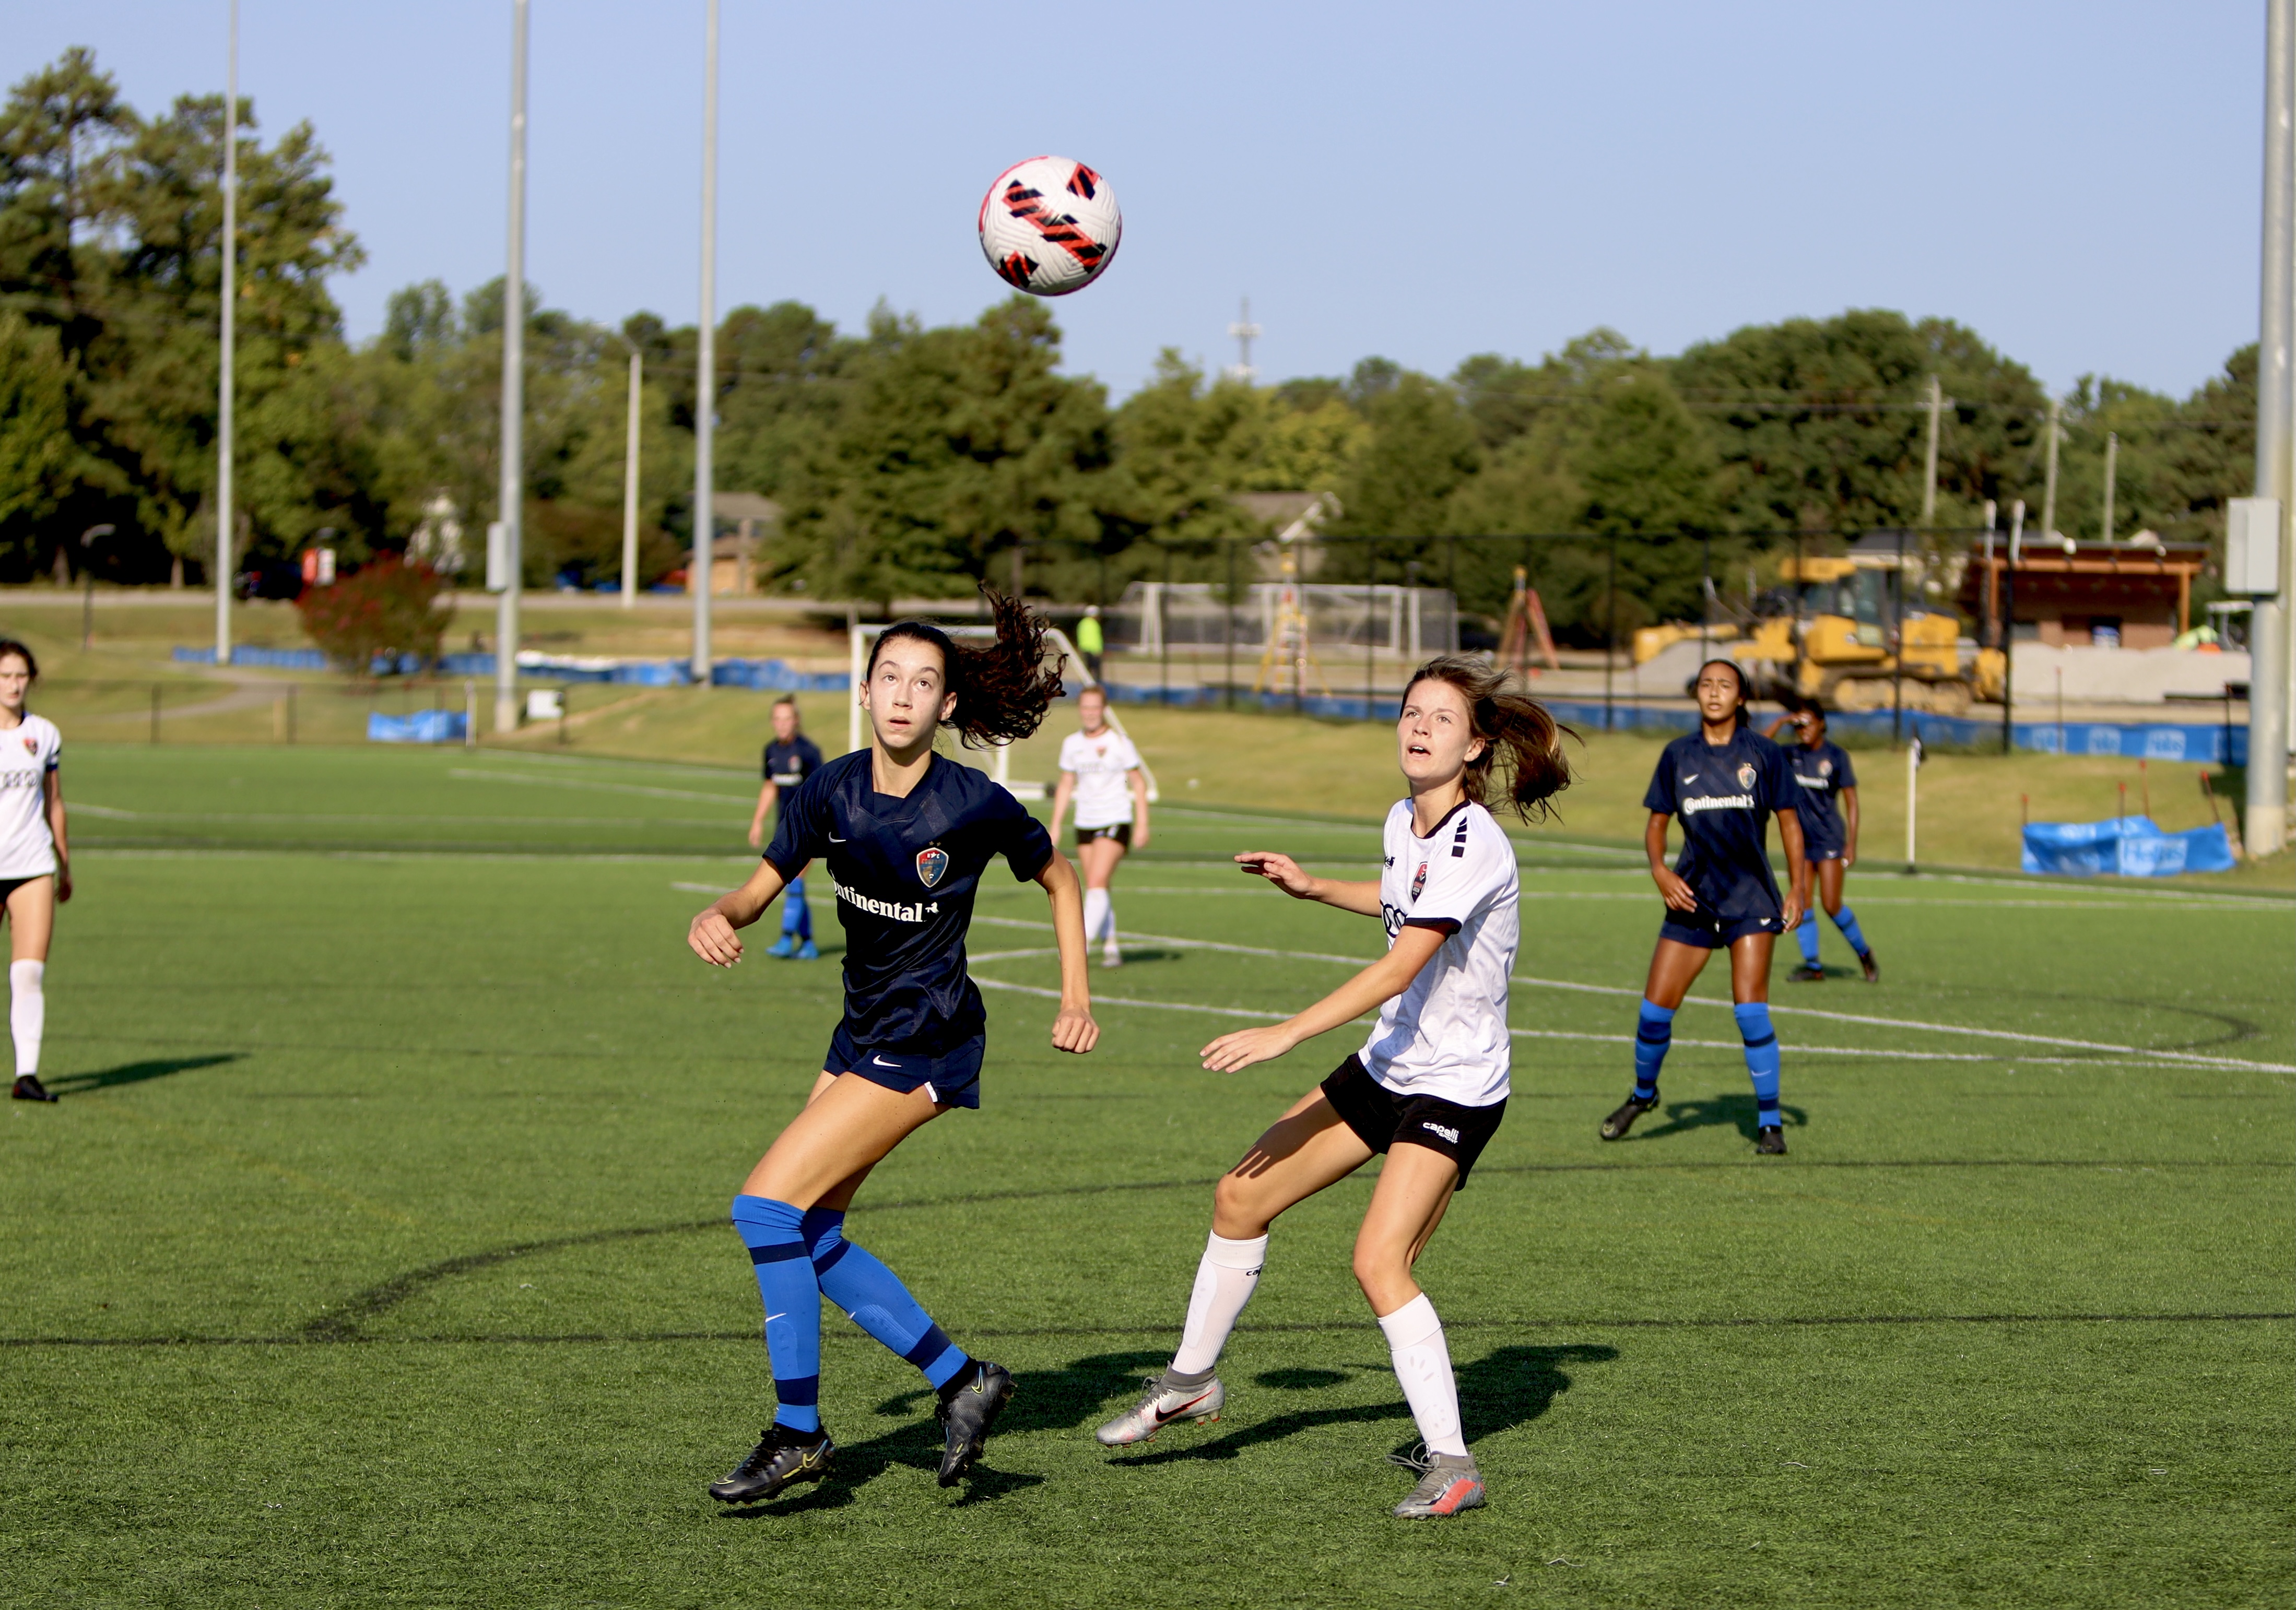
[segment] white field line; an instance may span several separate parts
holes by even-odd
[[[753,805],[755,797],[702,793],[698,791],[567,778],[532,776],[506,772],[488,772],[453,767],[447,773],[451,779],[600,791],[643,797],[727,804]]]
[[[2168,1061],[2178,1065],[2296,1073],[2296,1064],[2265,1062],[1958,1025],[1899,1019],[1772,1004],[1772,1015],[1790,1015],[1904,1031],[1933,1032]],[[1374,958],[1249,946],[1165,936],[1128,933],[1119,936],[1127,940],[1284,960],[1316,960],[1357,968],[1369,965]],[[1640,999],[1642,991],[1622,986],[1604,986],[1516,975],[1510,983],[1570,992]],[[975,915],[974,922],[1048,930],[1050,923]],[[1731,1002],[1692,996],[1683,1002],[1729,1010]]]

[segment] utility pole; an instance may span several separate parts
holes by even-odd
[[[2296,228],[2296,0],[2267,0],[2261,291],[2255,486],[2257,496],[2276,500],[2279,511],[2277,593],[2254,601],[2251,625],[2250,715],[2244,838],[2251,858],[2276,854],[2285,845],[2288,731],[2289,520],[2292,498],[2292,430],[2296,430],[2296,370],[2292,370],[2291,339],[2296,333],[2296,263],[2291,228]]]
[[[235,527],[234,455],[236,249],[236,139],[238,0],[230,0],[222,204],[220,351],[217,437],[217,545],[214,580],[216,590],[215,661],[219,667],[228,665],[231,655],[231,596]]]
[[[715,274],[719,0],[707,0],[702,164],[699,337],[695,421],[696,449],[693,558],[687,572],[693,601],[693,675],[697,686],[709,688],[712,669],[710,638],[714,548]]]
[[[497,522],[501,527],[496,623],[495,729],[499,733],[515,733],[519,723],[516,689],[522,560],[524,282],[529,0],[512,0],[513,25],[506,265],[504,297],[499,477]]]
[[[2114,539],[2118,445],[2117,432],[2108,432],[2103,476],[2102,529],[2102,541],[2109,546]]]
[[[635,609],[637,566],[640,444],[640,414],[643,365],[642,353],[634,344],[629,356],[621,579],[621,607],[626,609]]]
[[[1936,374],[1930,377],[1928,407],[1929,419],[1925,455],[1924,486],[1921,521],[1924,532],[1933,526],[1936,508],[1936,489],[1942,400],[1940,382]]]
[[[1228,326],[1228,333],[1238,341],[1239,362],[1228,370],[1229,376],[1248,385],[1255,383],[1258,372],[1251,360],[1251,342],[1262,333],[1261,327],[1251,321],[1249,299],[1247,296],[1242,299],[1240,319]]]
[[[2045,487],[2040,530],[2043,540],[2054,540],[2056,529],[2055,521],[2062,400],[2053,398],[2050,404],[2046,446]]]

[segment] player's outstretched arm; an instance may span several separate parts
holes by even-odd
[[[755,922],[786,885],[782,873],[770,861],[761,861],[758,869],[743,885],[705,907],[689,924],[688,944],[696,955],[715,966],[730,967],[741,959],[742,945],[736,931]]]
[[[1787,806],[1775,813],[1789,869],[1789,891],[1784,903],[1782,918],[1784,931],[1793,930],[1809,903],[1810,867],[1805,854],[1805,846],[1797,810]]]
[[[1651,874],[1668,907],[1690,912],[1697,908],[1696,893],[1686,881],[1667,866],[1665,860],[1669,817],[1663,813],[1652,812],[1646,824],[1645,846]]]
[[[1274,852],[1245,852],[1234,857],[1245,874],[1261,877],[1295,898],[1316,900],[1354,913],[1376,917],[1381,914],[1380,886],[1377,880],[1354,882],[1315,878],[1306,873],[1291,857]]]
[[[1202,1048],[1202,1067],[1212,1071],[1234,1071],[1283,1055],[1301,1042],[1360,1017],[1404,991],[1435,956],[1449,935],[1436,928],[1406,926],[1396,937],[1388,953],[1313,1006],[1281,1024],[1226,1034]]]
[[[1053,1031],[1054,1048],[1079,1054],[1089,1051],[1096,1044],[1098,1030],[1090,1011],[1086,964],[1087,944],[1084,930],[1080,887],[1071,863],[1055,851],[1036,879],[1046,889],[1050,900],[1061,967],[1061,1000]]]

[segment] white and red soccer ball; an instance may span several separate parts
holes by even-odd
[[[1014,288],[1038,296],[1065,296],[1094,282],[1113,258],[1122,234],[1122,220],[1113,192],[1103,176],[1086,166],[1063,158],[1042,155],[1016,164],[997,177],[981,204],[979,226],[981,247],[994,271]]]

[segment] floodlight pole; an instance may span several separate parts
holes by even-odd
[[[1925,535],[1934,524],[1941,409],[1941,388],[1939,378],[1933,374],[1930,378],[1927,407],[1929,416],[1925,455],[1924,485],[1921,524]]]
[[[643,365],[642,352],[634,344],[629,357],[621,580],[621,608],[635,609],[638,553],[638,525],[641,400]]]
[[[701,179],[701,258],[695,421],[696,445],[693,558],[687,571],[693,601],[693,676],[696,685],[706,690],[711,683],[711,597],[714,561],[715,258],[716,241],[719,0],[707,0]]]
[[[513,26],[506,266],[504,297],[498,520],[503,528],[496,639],[496,731],[514,733],[519,723],[516,688],[522,573],[524,257],[526,180],[529,0],[512,0]]]
[[[2050,404],[2045,454],[2045,483],[2040,529],[2043,541],[2053,540],[2055,533],[2055,521],[2062,399],[2053,398]]]
[[[236,117],[239,0],[230,0],[222,195],[220,351],[217,432],[217,542],[214,582],[216,589],[215,663],[226,666],[231,658],[231,592],[235,518],[234,455],[236,249],[237,238]]]
[[[2255,599],[2251,621],[2250,720],[2244,826],[2245,846],[2251,858],[2274,854],[2284,849],[2286,826],[2288,729],[2289,521],[2296,466],[2292,461],[2292,430],[2296,430],[2296,367],[2292,367],[2292,340],[2296,335],[2296,0],[2267,0],[2261,292],[2255,486],[2256,496],[2278,499],[2280,518],[2277,594]]]
[[[2118,432],[2108,432],[2103,472],[2102,526],[2102,541],[2109,546],[2114,541],[2118,446]]]

